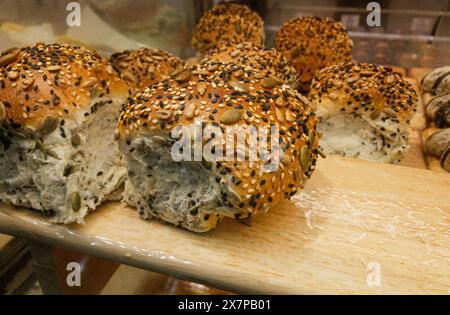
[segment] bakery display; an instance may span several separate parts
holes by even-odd
[[[437,68],[422,77],[421,81],[421,85],[422,91],[430,93],[433,95],[439,95],[450,92],[450,66],[445,66],[443,67]]]
[[[178,69],[184,67],[184,62],[179,58],[174,56],[167,52],[158,49],[150,48],[141,48],[137,50],[128,50],[118,53],[113,54],[110,59],[112,65],[120,74],[121,78],[129,84],[133,93],[141,91],[153,84],[163,81]]]
[[[10,49],[0,55],[0,200],[16,205],[54,214],[54,221],[62,223],[81,222],[88,212],[107,200],[118,200],[126,171],[121,162],[117,144],[114,139],[114,131],[121,106],[126,102],[128,95],[128,87],[120,78],[108,62],[99,57],[97,53],[80,47],[54,44],[49,45],[37,44],[36,46]]]
[[[410,121],[418,102],[418,95],[413,87],[389,67],[370,64],[344,63],[326,68],[316,73],[309,96],[315,108],[319,120],[318,129],[321,134],[320,145],[325,153],[333,154],[386,163],[396,163],[401,159],[407,147],[407,138]]]
[[[268,76],[273,76],[275,80],[282,80],[293,88],[296,88],[299,81],[299,77],[295,69],[279,52],[274,49],[264,49],[259,46],[248,42],[231,45],[227,45],[209,52],[202,61],[203,62],[213,61],[232,62],[250,69],[253,69],[260,72],[259,76],[263,77]]]
[[[318,151],[318,139],[316,131],[316,118],[307,99],[281,82],[269,77],[258,77],[258,73],[230,63],[208,62],[201,65],[186,68],[169,79],[151,87],[133,99],[121,114],[118,127],[120,149],[125,157],[128,169],[128,176],[124,196],[125,201],[138,209],[143,218],[155,217],[196,232],[205,232],[215,227],[223,216],[239,219],[251,218],[258,212],[266,212],[285,198],[290,198],[303,186],[315,168]],[[204,146],[217,137],[194,131],[198,123],[204,130],[215,127],[218,133],[236,129],[253,127],[259,129],[274,127],[279,130],[279,145],[272,148],[280,153],[277,164],[273,157],[254,160],[248,158],[249,143],[242,147],[231,145],[231,157],[244,153],[244,160],[208,159],[205,154],[222,148],[222,141],[218,145],[218,149],[204,149],[203,154],[191,162],[189,151],[187,160],[177,161],[173,159],[172,150],[177,140],[171,132],[180,130],[184,133],[191,134]],[[257,137],[261,145],[272,143],[271,135]]]
[[[299,86],[302,92],[307,93],[310,89],[310,85],[314,74],[317,70],[343,62],[348,62],[352,60],[352,53],[353,43],[349,36],[343,24],[331,20],[326,18],[313,17],[309,16],[292,19],[283,24],[276,35],[275,42],[276,49],[282,53],[294,66],[300,77]]]
[[[225,2],[216,5],[210,10],[205,12],[201,18],[193,31],[191,41],[193,48],[201,54],[205,54],[208,50],[219,48],[223,45],[232,44],[236,44],[244,42],[250,42],[263,48],[265,39],[264,26],[264,22],[258,14],[245,5],[238,4],[230,2]]]

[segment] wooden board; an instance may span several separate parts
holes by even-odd
[[[450,176],[424,170],[332,157],[319,161],[318,168],[304,190],[292,201],[286,201],[265,215],[258,216],[250,227],[231,220],[224,220],[215,231],[200,235],[154,221],[142,221],[135,211],[119,203],[108,204],[88,217],[85,225],[63,226],[52,224],[40,214],[27,210],[19,210],[3,205],[0,211],[0,232],[21,236],[142,268],[169,274],[234,292],[255,293],[450,293]]]

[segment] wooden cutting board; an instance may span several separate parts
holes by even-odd
[[[142,268],[173,275],[234,292],[255,293],[450,293],[450,175],[424,170],[332,157],[319,161],[318,168],[304,190],[291,201],[286,201],[268,213],[257,217],[250,227],[231,220],[224,220],[216,230],[200,235],[154,221],[142,221],[134,210],[119,203],[107,204],[87,218],[85,225],[63,226],[51,224],[43,215],[27,210],[18,210],[4,205],[0,207],[0,231]]]

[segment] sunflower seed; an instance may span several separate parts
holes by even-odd
[[[109,64],[106,68],[106,70],[109,75],[113,75],[114,74],[114,70],[112,66],[110,65]]]
[[[332,92],[328,94],[328,98],[332,100],[336,100],[338,97],[338,95],[336,93]]]
[[[48,71],[52,72],[56,72],[60,70],[62,68],[58,65],[52,65],[48,67]]]
[[[231,81],[230,84],[231,87],[236,91],[244,93],[247,93],[248,91],[247,87],[243,84],[237,81]]]
[[[242,77],[243,73],[244,74],[243,70],[239,70],[235,72],[234,75],[237,79],[238,78]]]
[[[197,90],[200,95],[203,96],[205,94],[206,88],[206,83],[204,82],[198,82],[197,86]]]
[[[230,54],[230,56],[234,58],[234,57],[238,56],[239,52],[238,50],[233,50]]]
[[[54,158],[55,159],[60,160],[60,159],[56,152],[50,149],[45,150],[47,151],[48,156],[50,156]]]
[[[311,29],[307,29],[305,32],[305,34],[309,37],[313,37],[315,34]]]
[[[124,175],[120,177],[114,187],[114,191],[118,190],[120,188],[124,185],[126,177],[125,175]]]
[[[351,77],[347,79],[346,82],[350,84],[354,83],[354,82],[358,81],[358,78],[356,77]]]
[[[211,65],[206,69],[210,72],[213,72],[217,70],[218,69],[218,65],[216,64],[212,65]]]
[[[80,210],[81,206],[81,198],[79,192],[73,192],[71,198],[71,205],[72,209],[74,212],[78,212]]]
[[[300,159],[301,167],[302,169],[305,173],[309,171],[310,164],[311,158],[311,153],[310,149],[306,146],[303,146],[301,149],[300,156],[301,154]]]
[[[370,114],[370,118],[373,120],[379,119],[377,118],[379,117],[381,113],[380,110],[375,110]]]
[[[123,79],[125,79],[127,81],[131,82],[135,82],[136,80],[135,76],[133,75],[131,71],[124,71],[122,74]]]
[[[204,70],[194,70],[193,69],[192,74],[197,75],[209,75],[209,72]]]
[[[52,132],[58,127],[59,121],[58,119],[52,116],[49,116],[45,118],[45,119],[37,130],[38,133],[44,135],[48,134]]]
[[[301,55],[302,51],[302,49],[298,47],[299,48],[295,48],[291,53],[291,59],[295,59]]]
[[[196,109],[196,104],[194,103],[190,103],[186,108],[184,114],[186,118],[191,119],[194,117]]]
[[[397,114],[394,110],[389,108],[385,108],[384,110],[383,108],[383,112],[387,115],[392,118],[394,118],[398,115]]]
[[[187,70],[189,69],[185,70],[176,74],[174,78],[176,82],[180,83],[184,83],[190,80],[191,76],[191,70]]]
[[[255,74],[255,78],[260,79],[264,78],[266,74],[263,72],[256,72]]]
[[[224,124],[232,124],[238,122],[242,117],[242,111],[235,109],[230,109],[232,110],[225,111],[220,117],[220,122]]]
[[[20,52],[20,50],[16,48],[12,48],[7,51],[1,56],[0,57],[0,67],[3,66],[7,65],[16,59],[16,58]]]

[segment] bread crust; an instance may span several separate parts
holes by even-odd
[[[121,114],[118,125],[119,141],[131,143],[130,139],[147,132],[162,132],[168,134],[175,126],[191,126],[197,118],[207,125],[214,125],[224,129],[231,126],[250,126],[263,127],[278,126],[280,131],[280,145],[285,153],[281,158],[279,168],[274,172],[263,172],[264,161],[230,161],[212,162],[211,170],[221,181],[225,182],[231,193],[224,198],[239,201],[227,210],[218,214],[241,219],[250,217],[260,211],[265,212],[285,198],[289,198],[302,188],[314,170],[317,158],[318,137],[316,130],[316,117],[307,99],[287,86],[266,77],[258,79],[254,71],[232,64],[212,61],[201,65],[188,67],[168,80],[153,86],[134,98]],[[230,117],[230,113],[236,114],[231,122],[223,118]]]
[[[201,62],[216,61],[221,61],[225,63],[232,62],[245,67],[250,68],[262,73],[261,76],[274,76],[284,81],[289,85],[294,88],[297,86],[299,79],[297,72],[293,66],[275,49],[263,49],[259,46],[249,42],[227,45],[210,51]]]
[[[343,24],[326,18],[313,17],[309,16],[292,19],[283,24],[276,35],[275,42],[276,49],[282,53],[294,66],[297,71],[300,78],[299,86],[302,92],[306,93],[309,91],[311,82],[316,71],[329,66],[342,62],[347,62],[352,60],[352,55],[353,43],[349,36]]]
[[[233,43],[250,42],[262,48],[265,40],[264,23],[260,16],[245,5],[233,3],[223,3],[214,6],[212,9],[204,13],[200,19],[193,32],[191,42],[193,48],[204,55],[209,49],[215,49],[227,44]]]
[[[9,58],[7,62],[2,62],[0,70],[0,123],[7,124],[23,135],[39,137],[52,131],[56,128],[58,120],[71,117],[76,119],[79,115],[84,115],[89,107],[91,98],[101,95],[119,96],[127,93],[128,87],[119,77],[110,64],[95,52],[81,47],[56,44],[47,45],[39,42],[37,45],[24,47],[20,49],[16,48],[4,52],[2,56],[14,53],[14,57]]]
[[[128,50],[118,53],[112,55],[110,59],[111,64],[120,74],[121,78],[129,84],[133,93],[140,91],[151,85],[162,81],[169,77],[176,70],[183,67],[185,63],[179,58],[159,49],[149,48],[142,48],[135,50]]]

